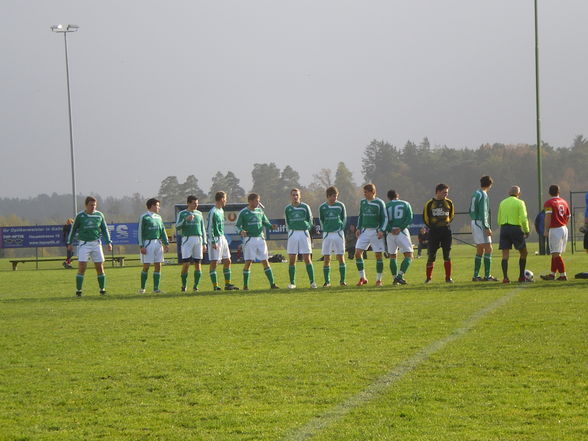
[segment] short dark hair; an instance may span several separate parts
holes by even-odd
[[[225,197],[226,197],[226,192],[222,191],[217,191],[215,195],[215,201],[219,201]]]
[[[370,183],[363,186],[363,190],[368,191],[375,193],[376,193],[376,188],[375,184],[371,183]]]
[[[560,193],[560,188],[558,185],[554,184],[549,187],[549,194],[554,197],[559,195]]]
[[[194,195],[189,195],[187,198],[187,202],[188,204],[194,201],[198,201],[198,197]]]
[[[151,198],[147,200],[146,205],[148,209],[155,205],[156,204],[161,202],[157,199],[155,198]]]
[[[399,195],[398,194],[395,190],[392,189],[387,192],[387,196],[389,200],[393,200],[398,198]]]
[[[88,203],[93,202],[97,202],[97,199],[95,197],[91,196],[87,196],[85,200],[85,205],[88,205]]]
[[[337,187],[333,186],[331,186],[326,189],[326,196],[329,197],[333,195],[335,195],[339,194]]]
[[[449,186],[445,184],[441,183],[440,183],[436,186],[435,191],[437,192],[442,191],[449,188]]]
[[[493,179],[489,176],[482,176],[480,180],[480,184],[482,188],[486,188],[491,186],[493,183]]]
[[[249,201],[253,201],[258,198],[259,198],[259,194],[255,193],[250,193],[248,196],[247,200]]]

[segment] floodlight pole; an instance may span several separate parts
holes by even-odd
[[[538,213],[542,210],[543,203],[542,190],[543,186],[542,181],[542,165],[541,142],[541,131],[540,108],[539,69],[539,53],[538,30],[538,13],[537,0],[534,0],[534,14],[535,36],[535,62],[536,96],[536,131],[537,153],[537,169],[538,201]]]
[[[51,31],[59,33],[63,33],[64,39],[66,72],[67,92],[68,109],[69,129],[70,148],[71,166],[72,187],[73,207],[74,218],[77,214],[76,186],[75,171],[75,160],[74,151],[73,128],[72,119],[71,100],[68,53],[67,38],[67,34],[71,32],[75,32],[80,28],[76,25],[60,25],[51,25]]]

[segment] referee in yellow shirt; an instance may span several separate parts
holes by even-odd
[[[519,251],[520,255],[519,262],[519,277],[518,281],[522,283],[529,282],[524,275],[526,265],[527,251],[525,239],[529,237],[529,224],[525,202],[519,198],[521,191],[519,186],[512,186],[509,192],[509,196],[500,203],[498,210],[498,223],[500,226],[500,232],[499,249],[502,250],[502,259],[503,283],[509,283],[508,272],[508,266],[509,252],[512,247]]]

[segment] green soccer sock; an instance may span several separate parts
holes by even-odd
[[[187,284],[187,280],[188,276],[187,272],[185,273],[181,273],[181,284],[182,288],[186,288]]]
[[[406,273],[412,261],[413,260],[409,257],[405,257],[402,262],[400,266],[400,270],[399,275],[402,275]]]
[[[344,263],[339,265],[340,279],[340,283],[345,283],[346,279],[346,264]]]
[[[330,284],[330,274],[331,270],[330,266],[323,266],[323,270],[324,278],[326,284]]]
[[[231,284],[231,269],[230,267],[224,269],[223,272],[225,283],[225,285],[227,285]]]
[[[273,286],[275,283],[272,269],[268,265],[268,267],[264,269],[265,274],[268,279],[270,286]]]
[[[391,258],[389,263],[390,267],[390,270],[393,277],[397,276],[398,273],[397,262],[396,258]]]
[[[314,277],[314,269],[312,263],[310,263],[306,265],[306,270],[311,284],[315,282]]]
[[[243,286],[248,288],[249,282],[251,271],[249,270],[243,270]]]
[[[217,278],[217,274],[216,270],[209,272],[210,277],[213,287],[217,287],[218,285]]]
[[[295,284],[296,272],[296,266],[294,265],[289,265],[288,271],[289,271],[290,284],[294,285]]]
[[[158,291],[160,282],[161,277],[161,273],[159,272],[155,272],[154,270],[153,275],[153,281],[154,285],[153,289]]]
[[[356,258],[356,265],[357,269],[359,272],[363,272],[364,270],[364,262],[362,258],[358,258],[357,260]]]
[[[482,260],[482,255],[477,255],[475,256],[474,265],[474,272],[473,276],[474,278],[479,276],[479,271],[481,266]]]
[[[384,265],[383,260],[379,259],[376,262],[376,273],[378,274],[382,274],[383,272]]]
[[[194,284],[193,288],[198,288],[202,273],[202,271],[200,270],[195,270],[194,273]]]
[[[148,272],[142,271],[141,274],[141,289],[145,289],[146,283],[148,276]]]
[[[79,291],[83,290],[82,289],[84,279],[84,275],[78,273],[76,276],[76,289]]]
[[[483,258],[484,264],[484,268],[485,278],[486,278],[490,277],[491,263],[492,259],[491,254],[484,254]]]
[[[105,283],[106,277],[104,273],[102,274],[97,275],[97,278],[100,290],[104,290],[105,288]]]

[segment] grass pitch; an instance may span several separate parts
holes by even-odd
[[[474,251],[468,247],[454,248],[455,286],[442,283],[442,265],[436,265],[433,284],[424,286],[424,259],[416,260],[407,274],[408,287],[392,287],[386,265],[384,288],[373,288],[375,260],[367,259],[369,286],[309,290],[303,265],[298,265],[298,290],[269,291],[260,264],[253,267],[251,292],[186,294],[179,293],[179,266],[165,266],[161,285],[166,294],[136,295],[139,268],[107,268],[109,295],[99,298],[95,276],[88,270],[82,298],[74,298],[74,271],[59,269],[0,271],[0,440],[423,440],[588,440],[588,282],[540,282],[526,286],[470,282]],[[587,254],[565,255],[569,274],[588,270]],[[548,269],[549,257],[531,255],[528,265],[537,275]],[[286,263],[273,265],[278,284],[287,286]],[[354,262],[348,262],[348,283],[357,281]],[[233,279],[240,284],[240,265],[234,265]],[[314,262],[317,279],[322,282],[321,262]],[[494,274],[499,276],[499,259],[494,259]],[[201,288],[211,286],[205,272]],[[336,265],[331,278],[338,281]],[[517,260],[510,260],[513,274]]]

